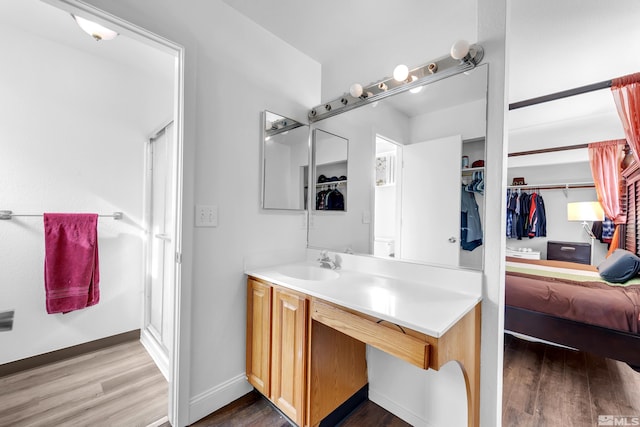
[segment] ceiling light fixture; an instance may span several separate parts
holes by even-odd
[[[97,23],[73,14],[71,15],[81,29],[88,34],[93,37],[96,41],[107,40],[111,40],[118,36],[117,32],[107,28]]]
[[[375,104],[380,100],[397,93],[403,92],[408,90],[414,93],[420,92],[423,86],[446,78],[455,75],[473,70],[483,60],[484,52],[482,46],[461,40],[455,42],[450,51],[450,55],[442,57],[410,70],[406,65],[398,65],[394,70],[393,76],[365,86],[358,83],[351,84],[348,93],[317,106],[309,111],[308,116],[310,122],[315,122],[341,113],[366,104]]]

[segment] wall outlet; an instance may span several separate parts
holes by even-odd
[[[195,212],[195,227],[217,227],[218,223],[218,207],[214,205],[196,205]]]

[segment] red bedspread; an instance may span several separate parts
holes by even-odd
[[[539,276],[527,273],[507,271],[506,278],[505,301],[506,305],[544,313],[581,322],[634,333],[640,333],[640,285],[633,285],[623,287],[611,286],[604,283],[585,281],[578,281],[552,277]]]

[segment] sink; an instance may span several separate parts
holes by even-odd
[[[289,266],[284,266],[278,269],[278,272],[286,276],[299,280],[320,281],[336,279],[340,276],[336,271],[316,266],[304,265],[287,265]]]

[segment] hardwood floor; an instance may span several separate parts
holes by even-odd
[[[253,391],[192,425],[192,427],[287,427],[294,425],[268,402],[263,396],[255,391]],[[410,425],[382,408],[371,401],[367,401],[356,408],[339,426],[344,427],[362,427],[366,426],[395,427],[410,427]]]
[[[598,415],[640,416],[640,373],[634,371],[624,363],[558,347],[525,341],[506,334],[505,339],[503,403],[503,427],[583,426],[598,426]],[[194,424],[194,427],[228,426],[233,427],[285,427],[292,425],[257,392],[252,392]],[[359,407],[344,420],[340,427],[383,426],[410,426],[403,421],[372,402],[367,402]]]
[[[169,424],[157,421],[166,417],[167,403],[167,383],[139,342],[135,341],[114,346],[73,358],[0,378],[0,426],[109,426],[128,427]],[[598,415],[640,416],[640,374],[623,363],[584,353],[526,341],[505,334],[504,384],[503,391],[503,427],[572,426],[597,426]],[[286,427],[291,424],[258,393],[252,392],[194,424],[198,427],[228,426],[233,427]],[[372,402],[365,402],[347,417],[340,426],[347,427],[374,426],[404,427],[409,425]]]
[[[506,334],[505,339],[503,402],[503,427],[516,426],[520,427],[533,426],[598,426],[598,415],[633,416],[640,416],[640,373],[636,372],[624,363],[609,359],[594,356],[590,354],[522,340]]]
[[[0,377],[0,426],[94,426],[143,427],[157,422],[167,416],[168,384],[139,341],[132,341],[3,377]]]

